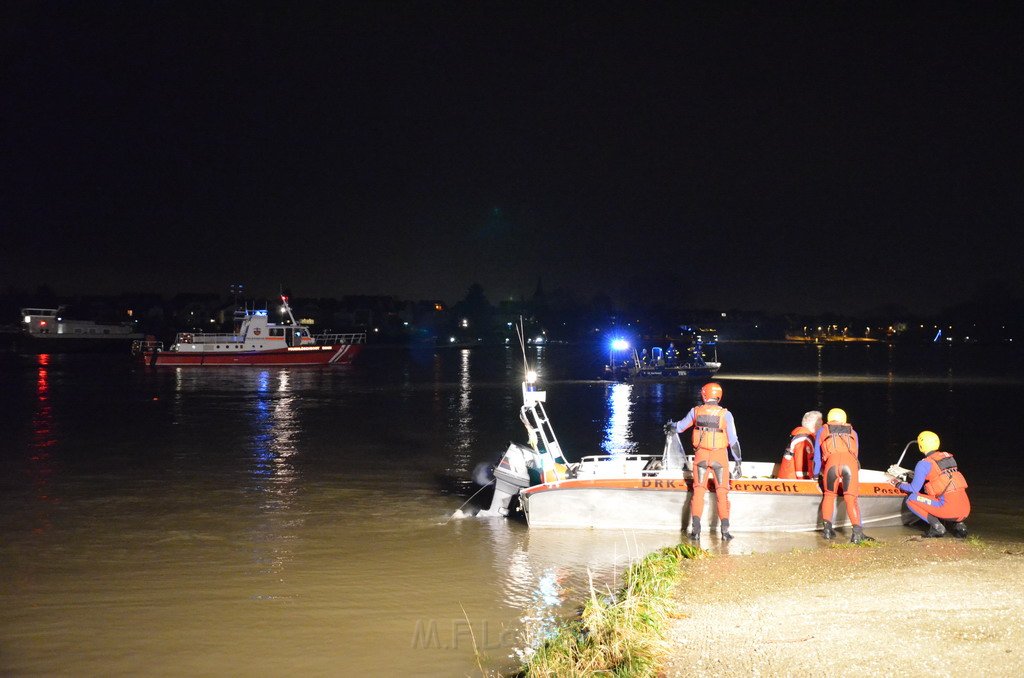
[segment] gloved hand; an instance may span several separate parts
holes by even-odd
[[[668,420],[664,427],[664,433],[668,434],[676,432],[676,421]]]
[[[734,467],[733,473],[731,477],[733,479],[739,479],[742,475],[742,471],[741,462],[737,462]]]

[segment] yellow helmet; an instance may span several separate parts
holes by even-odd
[[[926,454],[938,450],[940,446],[940,440],[937,434],[931,431],[926,430],[921,432],[917,438],[917,444],[921,453]]]
[[[843,424],[847,423],[847,414],[843,409],[837,408],[831,408],[827,415],[827,422],[831,422]]]

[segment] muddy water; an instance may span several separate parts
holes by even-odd
[[[590,574],[598,586],[613,586],[631,560],[680,538],[674,533],[528,531],[520,522],[448,518],[477,489],[469,479],[476,462],[495,458],[510,440],[519,440],[517,353],[501,349],[465,351],[372,349],[353,368],[154,370],[133,367],[118,356],[0,356],[4,387],[0,396],[0,673],[19,675],[284,675],[288,674],[463,675],[484,668],[507,670],[586,594]],[[1019,357],[1010,352],[995,369],[989,352],[912,352],[873,347],[770,347],[722,346],[722,382],[748,458],[773,459],[806,408],[843,406],[862,434],[866,465],[887,466],[920,427],[938,428],[973,483],[977,530],[1019,535],[1021,513],[1007,492],[1020,481],[1014,416],[1020,404]],[[549,389],[548,409],[568,456],[599,452],[659,450],[661,423],[681,416],[693,401],[692,387],[611,385],[590,381],[591,359],[579,348],[551,347],[535,356]],[[819,543],[814,535],[738,535],[728,553],[803,548]],[[970,428],[980,403],[985,405],[986,428]]]

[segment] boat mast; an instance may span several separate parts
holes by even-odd
[[[294,326],[298,324],[295,320],[288,302],[288,296],[281,293],[280,298],[282,302],[283,308],[289,318],[290,324]]]
[[[546,392],[537,388],[535,384],[537,377],[536,372],[529,367],[525,351],[525,331],[522,317],[516,328],[521,347],[524,364],[525,377],[522,383],[523,405],[520,412],[520,418],[527,431],[530,444],[540,453],[548,456],[552,463],[566,463],[565,459],[543,405],[546,398]]]

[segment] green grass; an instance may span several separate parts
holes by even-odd
[[[684,560],[702,557],[707,552],[688,544],[681,544],[652,553],[631,567],[625,576],[623,586],[613,595],[599,596],[591,584],[591,595],[579,617],[562,624],[551,638],[546,640],[523,669],[521,676],[556,676],[560,678],[580,676],[656,676],[659,662],[666,652],[668,621],[676,610],[673,590],[681,575],[680,564]]]
[[[847,549],[870,548],[876,548],[884,546],[885,542],[873,539],[869,540],[866,539],[858,543],[847,542],[835,543],[830,544],[831,549]]]

